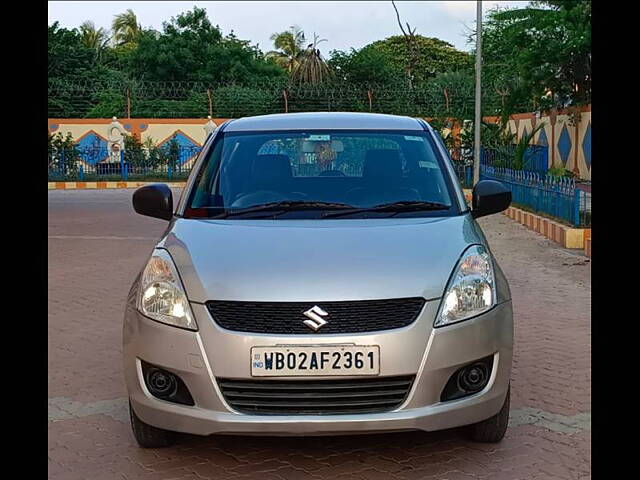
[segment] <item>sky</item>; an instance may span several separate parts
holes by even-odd
[[[358,49],[374,41],[401,34],[391,1],[143,1],[48,1],[48,24],[58,21],[63,27],[72,28],[77,27],[86,20],[91,20],[99,27],[110,28],[114,15],[131,8],[144,28],[162,29],[162,22],[196,6],[206,9],[209,18],[214,25],[219,25],[224,35],[233,30],[237,37],[258,45],[265,52],[272,49],[271,34],[285,30],[294,25],[301,27],[308,40],[312,40],[314,32],[327,41],[317,45],[326,58],[331,50]],[[439,38],[452,44],[460,50],[470,50],[472,45],[467,44],[466,36],[475,25],[476,11],[476,1],[396,1],[403,23],[408,22],[421,35]],[[521,7],[527,5],[528,1],[486,1],[482,2],[484,13],[497,5],[503,7]]]

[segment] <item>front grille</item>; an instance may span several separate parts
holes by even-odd
[[[218,384],[225,399],[230,406],[239,412],[251,414],[310,415],[352,414],[361,413],[379,413],[392,410],[400,406],[407,396],[415,377],[410,375],[400,377],[380,377],[372,379],[318,380],[285,381],[279,380],[250,380],[218,379]]]
[[[278,334],[326,334],[371,332],[404,327],[414,322],[418,316],[425,302],[422,297],[396,299],[352,301],[308,302],[250,302],[228,301],[208,301],[206,305],[214,320],[218,325],[228,330],[244,332]],[[328,322],[316,332],[303,323],[307,318],[303,313],[315,305],[319,306],[329,314],[323,318]]]

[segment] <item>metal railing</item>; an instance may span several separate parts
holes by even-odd
[[[201,148],[196,146],[180,146],[172,148],[168,146],[150,151],[146,149],[131,151],[123,151],[115,155],[110,155],[106,147],[77,147],[50,151],[48,157],[48,175],[49,181],[144,180],[181,180],[186,179]]]
[[[494,167],[505,168],[515,170],[522,170],[545,175],[548,170],[548,146],[531,145],[525,148],[520,158],[518,158],[518,145],[506,145],[508,146],[486,147],[481,148],[481,164]]]
[[[202,147],[180,145],[172,147],[167,145],[150,151],[146,149],[120,152],[117,156],[109,156],[106,147],[76,147],[59,150],[50,150],[48,158],[48,181],[115,181],[122,180],[159,181],[173,181],[186,179]],[[588,227],[591,223],[591,191],[576,185],[575,179],[546,175],[538,159],[531,163],[538,165],[539,171],[519,170],[498,166],[504,159],[510,164],[508,159],[488,148],[482,150],[481,167],[481,179],[494,179],[502,182],[511,190],[513,203],[562,220],[576,227]],[[461,149],[451,149],[451,154],[456,172],[463,188],[472,188],[473,160]],[[544,158],[544,149],[540,147],[530,147],[530,159]],[[315,174],[304,169],[305,165],[298,165],[297,175]],[[349,174],[357,174],[353,172],[343,172]]]
[[[517,206],[524,206],[536,213],[542,213],[561,220],[575,227],[590,227],[591,221],[591,193],[577,187],[574,179],[541,174],[536,172],[521,170],[517,170],[480,164],[480,178],[500,181],[512,191],[512,202]]]

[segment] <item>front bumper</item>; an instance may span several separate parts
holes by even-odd
[[[214,323],[204,305],[192,304],[200,330],[192,332],[157,323],[145,317],[130,306],[126,309],[124,331],[124,371],[131,404],[138,417],[148,424],[168,430],[200,435],[221,434],[305,435],[414,430],[435,431],[479,422],[496,414],[503,404],[508,389],[512,359],[513,329],[511,302],[506,302],[473,319],[437,329],[431,328],[440,300],[427,302],[419,318],[409,327],[383,332],[353,335],[299,335],[277,336],[232,332],[221,329]],[[381,359],[380,376],[417,375],[406,400],[398,409],[386,413],[333,415],[249,415],[236,412],[227,405],[218,388],[215,377],[250,379],[250,347],[260,345],[295,344],[327,344],[348,343],[364,345],[380,344]],[[489,383],[481,392],[458,400],[440,402],[440,395],[450,376],[461,366],[490,355],[494,355],[494,364]],[[178,374],[188,387],[195,401],[195,407],[184,406],[157,399],[148,392],[142,378],[140,359]]]

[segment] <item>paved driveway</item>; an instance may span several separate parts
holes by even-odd
[[[563,249],[499,214],[480,221],[511,285],[515,315],[515,356],[512,377],[512,411],[510,427],[503,442],[495,446],[467,442],[457,430],[424,434],[416,432],[345,437],[281,438],[224,436],[205,438],[185,436],[174,448],[144,451],[136,446],[129,429],[121,364],[121,322],[124,299],[133,279],[166,223],[135,215],[130,205],[132,190],[105,191],[49,191],[49,479],[83,479],[363,479],[577,479],[590,478],[590,265],[585,257]]]

